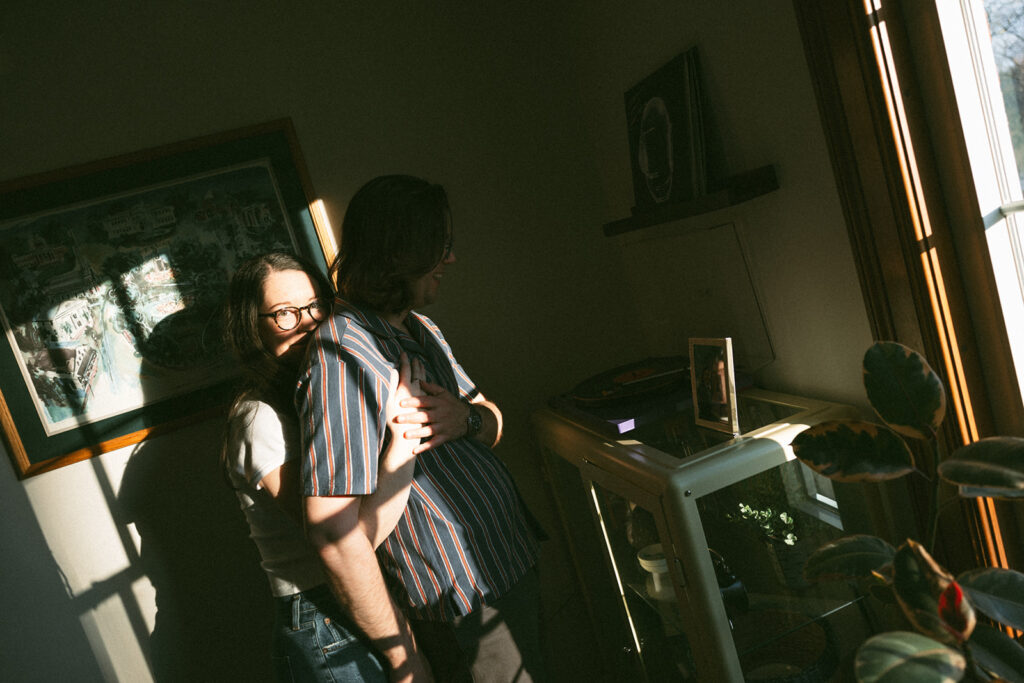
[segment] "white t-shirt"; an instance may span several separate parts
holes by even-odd
[[[229,420],[227,463],[228,473],[250,527],[250,536],[257,545],[262,559],[261,565],[267,574],[273,594],[278,597],[291,595],[325,583],[326,579],[317,556],[306,540],[300,523],[286,513],[259,483],[266,475],[298,455],[299,443],[295,416],[279,411],[263,401],[249,400],[239,404]]]

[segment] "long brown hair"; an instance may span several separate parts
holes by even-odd
[[[263,284],[271,273],[285,271],[300,271],[306,273],[316,288],[321,299],[329,300],[333,293],[330,283],[321,271],[304,258],[285,252],[270,252],[248,259],[237,269],[230,282],[223,312],[225,343],[240,365],[241,373],[239,390],[229,410],[228,421],[234,417],[239,406],[244,400],[257,399],[270,404],[280,410],[292,410],[292,392],[295,386],[296,377],[294,368],[289,368],[265,348],[259,332],[259,311],[262,304]],[[222,464],[226,464],[228,435],[226,430],[221,456]]]
[[[346,300],[382,313],[398,313],[411,307],[413,299],[411,285],[413,281],[429,272],[445,257],[446,247],[451,237],[451,220],[447,194],[442,186],[408,175],[388,175],[375,178],[359,189],[350,201],[343,221],[339,253],[331,268],[339,292]]]

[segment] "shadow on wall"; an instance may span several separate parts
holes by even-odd
[[[171,436],[140,444],[128,462],[118,496],[125,522],[134,522],[141,539],[141,568],[154,586],[157,612],[148,650],[155,682],[216,680],[221,681],[272,681],[272,667],[269,655],[273,600],[235,497],[220,475],[214,444],[181,443]]]
[[[5,549],[0,565],[0,586],[15,588],[3,591],[3,616],[0,621],[0,671],[4,680],[17,681],[72,680],[82,683],[103,682],[103,675],[98,665],[93,661],[89,643],[69,595],[70,589],[51,553],[24,489],[11,468],[10,474],[0,472],[0,548]]]
[[[127,464],[117,497],[124,523],[134,523],[141,538],[140,564],[155,589],[156,615],[148,649],[154,680],[159,683],[185,681],[271,681],[273,677],[270,653],[273,601],[255,546],[248,536],[249,530],[235,496],[219,468],[219,423],[200,430],[202,443],[185,442],[175,433],[139,444]]]

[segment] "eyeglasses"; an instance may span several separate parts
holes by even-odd
[[[453,245],[453,234],[449,232],[446,237],[444,244],[444,250],[442,260],[447,259],[450,255],[452,251]]]
[[[318,322],[323,319],[325,308],[324,302],[314,301],[303,307],[284,307],[270,313],[259,313],[257,317],[266,318],[273,318],[275,323],[281,331],[290,331],[296,328],[300,324],[302,317],[302,313],[306,312],[313,321]]]

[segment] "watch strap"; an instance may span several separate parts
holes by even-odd
[[[466,402],[470,412],[467,417],[466,424],[467,429],[465,436],[468,437],[474,437],[481,431],[482,425],[482,417],[476,406],[469,402]]]

